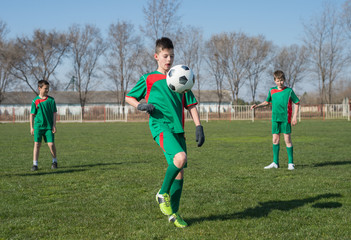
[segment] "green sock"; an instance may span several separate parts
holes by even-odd
[[[170,189],[176,176],[177,176],[181,169],[177,168],[174,164],[175,163],[170,163],[168,167],[165,176],[161,189],[159,193],[162,194],[171,192],[170,191]]]
[[[178,212],[180,201],[181,196],[182,192],[183,184],[183,179],[175,179],[171,187],[170,192],[171,203],[172,209],[174,213]]]
[[[273,162],[277,164],[278,166],[279,164],[279,156],[280,144],[273,144]]]
[[[288,156],[288,162],[289,164],[293,164],[293,146],[289,147],[286,147]]]

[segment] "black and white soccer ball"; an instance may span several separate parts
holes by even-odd
[[[189,91],[193,86],[195,82],[195,76],[193,72],[188,66],[182,65],[176,65],[169,70],[166,78],[168,87],[173,91],[179,93],[183,93]]]

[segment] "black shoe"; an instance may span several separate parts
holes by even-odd
[[[31,171],[37,171],[38,170],[38,166],[34,165],[33,165],[31,169]]]
[[[51,166],[51,169],[57,169],[58,167],[57,162],[53,162]]]

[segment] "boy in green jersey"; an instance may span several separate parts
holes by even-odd
[[[146,111],[149,115],[149,125],[153,138],[161,148],[166,158],[168,165],[161,189],[156,195],[156,201],[158,202],[160,209],[164,214],[169,216],[169,221],[174,223],[178,227],[182,228],[188,225],[179,215],[179,206],[183,185],[184,168],[187,166],[187,153],[184,132],[184,108],[189,111],[196,126],[196,139],[199,148],[203,144],[205,139],[198,112],[196,106],[197,102],[191,90],[182,94],[171,91],[166,82],[166,75],[173,63],[174,59],[174,49],[172,41],[168,38],[157,39],[154,57],[157,62],[158,66],[157,70],[143,75],[135,86],[126,96],[126,102],[135,107],[141,111]],[[140,103],[141,99],[145,99],[147,103]]]
[[[284,86],[285,76],[283,72],[279,70],[274,72],[274,81],[277,86],[270,89],[267,99],[263,102],[257,105],[255,104],[251,106],[251,109],[262,107],[272,103],[272,123],[273,145],[273,163],[263,168],[266,169],[279,168],[280,133],[284,133],[284,138],[288,155],[288,170],[294,170],[295,166],[293,160],[293,148],[291,138],[291,124],[296,126],[297,122],[297,118],[299,99],[291,88]],[[292,103],[296,104],[295,105],[293,116],[292,115]]]
[[[33,162],[32,171],[38,170],[38,160],[42,139],[43,137],[45,142],[47,142],[53,159],[51,167],[53,169],[57,169],[56,148],[54,142],[54,135],[56,132],[56,112],[57,114],[56,104],[54,98],[48,96],[49,88],[49,83],[45,80],[39,80],[38,83],[39,95],[33,99],[31,107],[30,128],[31,135],[34,135],[34,139]]]

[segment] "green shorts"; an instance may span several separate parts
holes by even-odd
[[[42,142],[42,139],[43,137],[45,142],[50,142],[54,143],[54,133],[53,135],[52,130],[42,129],[34,129],[34,142]]]
[[[167,131],[161,133],[154,138],[157,143],[161,148],[166,158],[168,164],[174,163],[173,162],[174,157],[177,153],[182,152],[187,152],[186,147],[186,143],[184,135],[184,133],[179,133],[181,134],[174,133]],[[184,168],[186,168],[188,164],[185,164]]]
[[[281,134],[279,133],[290,134],[291,132],[291,124],[287,122],[277,122],[273,121],[272,124],[272,134]]]

